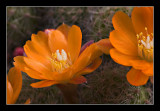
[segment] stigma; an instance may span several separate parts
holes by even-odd
[[[138,54],[141,58],[146,60],[150,62],[153,61],[153,33],[149,34],[146,26],[145,28],[145,33],[143,34],[142,32],[136,35],[137,36],[138,44]]]
[[[61,54],[59,50],[59,49],[54,52],[56,53],[52,53],[52,57],[50,58],[49,59],[51,63],[52,67],[52,71],[55,72],[61,72],[65,69],[67,68],[72,64],[70,59],[70,55],[68,52],[68,56],[64,49],[61,50]]]

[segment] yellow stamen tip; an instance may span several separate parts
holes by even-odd
[[[57,49],[55,53],[52,53],[52,57],[47,59],[51,60],[50,61],[52,65],[52,71],[60,72],[66,68],[67,68],[71,65],[70,62],[71,62],[67,56],[66,52],[62,49],[60,54],[59,49],[58,51]]]
[[[147,31],[147,27],[145,27],[146,32]]]

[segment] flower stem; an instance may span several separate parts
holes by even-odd
[[[67,104],[78,104],[79,102],[78,92],[77,89],[78,85],[72,84],[57,84],[56,86],[60,89],[63,95],[64,99],[64,103]]]

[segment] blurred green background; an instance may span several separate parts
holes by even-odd
[[[13,67],[13,52],[16,47],[23,47],[26,41],[31,39],[31,34],[36,33],[39,31],[43,31],[46,29],[54,28],[55,30],[60,24],[64,23],[68,25],[76,25],[80,27],[82,32],[82,44],[83,44],[90,40],[94,40],[95,42],[101,39],[109,37],[109,33],[114,29],[112,23],[112,18],[116,11],[122,11],[131,16],[131,14],[133,7],[109,7],[104,7],[7,7],[7,69]],[[145,86],[134,87],[128,83],[126,77],[126,73],[129,71],[130,67],[126,67],[118,64],[113,61],[109,55],[103,55],[102,57],[103,61],[99,68],[95,71],[85,76],[87,79],[87,83],[81,84],[78,87],[80,100],[80,104],[153,104],[153,86],[149,81]],[[31,83],[35,82],[35,80],[31,78],[24,73],[22,73],[23,79],[23,84],[21,92],[18,99],[16,103],[19,104],[23,104],[29,97],[31,100],[31,104],[62,104],[64,103],[62,95],[59,89],[53,85],[54,86],[44,88],[40,88],[36,89],[30,86]]]

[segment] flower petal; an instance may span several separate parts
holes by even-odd
[[[8,82],[9,80],[13,89],[13,94],[11,103],[13,103],[11,104],[15,103],[20,93],[22,86],[22,78],[21,71],[17,68],[15,67],[13,67],[9,70],[8,75]]]
[[[72,66],[69,66],[71,67],[64,69],[62,72],[58,73],[60,72],[55,72],[51,75],[53,75],[53,80],[60,83],[65,83],[69,82],[69,81],[73,76],[74,73],[72,73]]]
[[[49,34],[49,38],[48,42],[50,49],[52,52],[53,53],[57,50],[59,49],[61,51],[63,48],[67,53],[67,41],[64,34],[58,30],[53,30],[55,31],[51,31]]]
[[[71,27],[63,23],[63,24],[58,27],[57,30],[61,31],[64,35],[67,41],[68,39],[68,33]]]
[[[90,45],[95,42],[93,41],[95,40],[91,40],[87,42],[81,47],[81,49],[79,55]]]
[[[51,63],[48,58],[50,58],[50,55],[47,55],[45,56],[38,52],[41,50],[37,51],[34,47],[34,43],[30,41],[27,41],[25,45],[24,46],[25,53],[28,55],[26,56],[37,61],[43,64],[51,70],[52,70]],[[45,54],[45,53],[46,52],[42,53]]]
[[[120,52],[127,55],[135,56],[139,55],[138,54],[137,48],[138,50],[137,45],[138,44],[136,44],[131,40],[133,39],[129,39],[131,38],[123,35],[121,34],[123,33],[118,32],[120,31],[114,30],[111,32],[110,33],[109,39],[112,45]]]
[[[73,65],[73,72],[76,73],[88,66],[90,64],[97,58],[103,54],[102,52],[94,42],[93,44],[92,44],[86,48],[78,58]]]
[[[119,11],[117,12],[116,12],[112,19],[112,22],[115,29],[116,30],[121,33],[123,38],[125,38],[128,42],[130,41],[134,43],[131,43],[136,45],[137,44],[137,40],[135,31],[133,26],[132,21],[128,15],[123,12]]]
[[[70,29],[68,33],[68,51],[70,54],[70,56],[71,58],[73,64],[74,62],[78,57],[80,52],[82,40],[82,34],[81,30],[78,26],[74,25],[70,28]]]
[[[38,88],[47,87],[58,83],[52,80],[44,80],[42,81],[30,84],[30,86],[32,86],[34,88]]]
[[[33,59],[31,59],[27,57],[23,57],[24,61],[27,65],[28,66],[30,66],[28,67],[38,72],[43,74],[43,75],[49,79],[52,79],[52,74],[51,73],[52,71],[47,67],[41,63],[37,61],[36,61]]]
[[[14,56],[14,61],[16,61],[12,63],[22,71],[25,72],[31,77],[35,79],[45,79],[47,78],[43,75],[45,74],[39,73],[31,68],[29,68],[29,66],[25,63],[24,58],[23,56],[16,56],[15,58]]]
[[[20,70],[24,72],[24,68],[27,67],[27,64],[25,63],[23,58],[25,57],[22,56],[17,56],[13,58],[14,60],[13,65],[14,63],[14,66],[18,67]]]
[[[76,77],[69,81],[69,83],[74,84],[81,84],[87,81],[85,77],[83,76],[78,76],[80,77]]]
[[[24,69],[25,74],[26,73],[28,73],[26,74],[32,78],[37,79],[41,79],[39,80],[44,79],[48,79],[48,78],[44,76],[40,73],[30,68],[26,67]]]
[[[153,63],[148,62],[144,60],[130,60],[129,62],[132,64],[133,68],[140,70],[145,74],[148,76],[153,76]]]
[[[149,76],[153,76],[153,64],[154,63],[150,64],[150,67],[143,70],[142,71],[145,75]]]
[[[33,46],[36,51],[37,52],[41,55],[45,57],[51,56],[51,52],[48,45],[48,37],[44,32],[40,31],[39,31],[37,35],[36,34],[32,34],[31,40],[32,46],[32,48]]]
[[[7,79],[7,104],[12,104],[12,99],[13,93],[13,89],[10,82],[8,80],[8,76]]]
[[[127,75],[127,79],[128,81],[131,85],[138,86],[145,85],[147,82],[149,78],[149,76],[147,76],[140,71],[141,70],[137,70],[133,68],[127,73],[126,77]]]
[[[28,98],[24,104],[30,104],[31,100],[30,102],[30,97],[29,100]]]
[[[102,39],[99,41],[95,43],[99,46],[98,47],[102,50],[102,52],[108,55],[111,48],[113,48],[113,46],[108,38],[106,39]]]
[[[123,54],[115,49],[116,48],[112,48],[110,51],[110,55],[114,61],[122,65],[127,66],[132,66],[132,64],[128,61],[133,60],[135,60],[139,59],[137,60],[141,59],[137,56],[131,56]]]
[[[100,58],[96,58],[98,59],[95,59],[91,65],[83,69],[76,74],[77,76],[87,74],[92,72],[98,68],[101,64],[102,63],[102,59]]]
[[[132,12],[132,16],[131,17],[133,24],[134,27],[137,34],[140,34],[138,33],[143,32],[144,35],[146,31],[145,32],[145,27],[147,27],[149,35],[151,33],[153,33],[153,6],[152,8],[146,7],[135,7]]]

